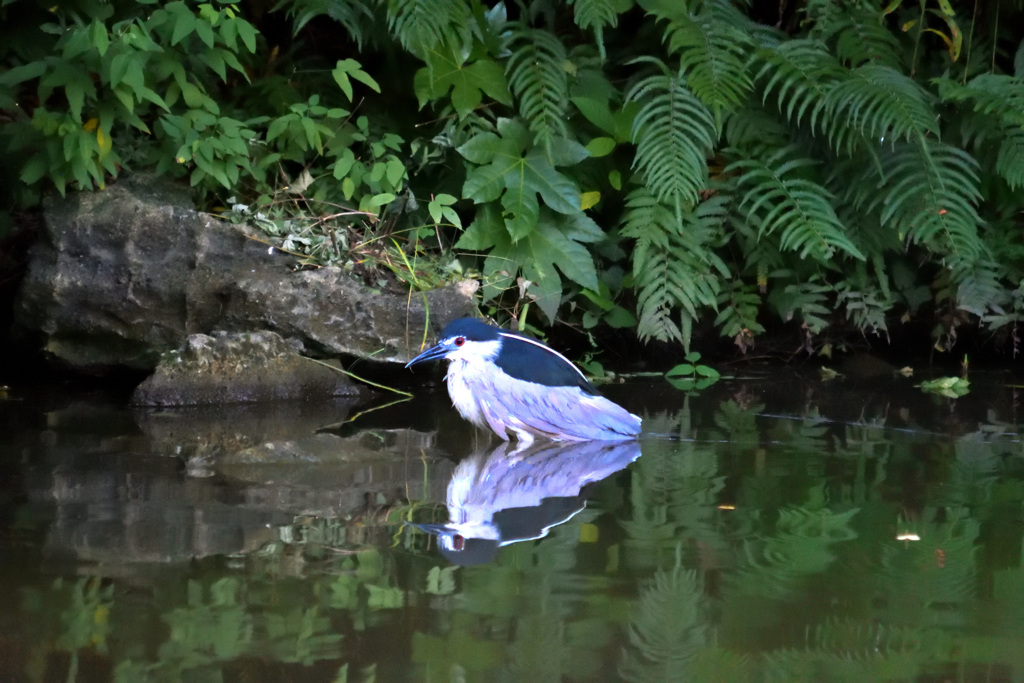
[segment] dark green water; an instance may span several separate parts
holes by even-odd
[[[547,448],[511,455],[464,426],[442,394],[372,411],[346,404],[135,412],[100,395],[10,390],[0,409],[0,681],[998,681],[1024,681],[1024,450],[1019,433],[1022,397],[1009,375],[972,375],[972,393],[955,401],[923,394],[906,378],[825,381],[788,371],[720,382],[700,395],[686,397],[660,380],[609,387],[604,392],[644,417],[645,436],[636,446]],[[449,487],[466,526],[444,539],[411,525],[446,522]]]

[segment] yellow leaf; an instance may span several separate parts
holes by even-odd
[[[883,13],[884,15],[888,15],[895,11],[901,4],[902,0],[893,0],[884,8]]]
[[[934,29],[925,29],[926,31],[938,35],[945,43],[949,52],[952,61],[956,61],[960,55],[962,44],[962,36],[958,30],[954,30],[952,38],[938,30]],[[956,29],[955,25],[950,28]]]
[[[580,543],[596,543],[599,538],[599,531],[597,525],[586,523],[580,524]]]
[[[110,136],[104,135],[102,128],[97,128],[96,134],[100,155],[101,158],[107,155],[112,149],[112,140]]]
[[[83,128],[86,132],[90,132],[98,128],[98,120],[96,117],[92,117],[83,124]]]
[[[600,201],[601,197],[600,191],[589,191],[581,194],[581,209],[586,210],[594,206]]]

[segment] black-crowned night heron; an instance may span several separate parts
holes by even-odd
[[[445,327],[437,344],[412,359],[406,367],[430,360],[446,359],[450,362],[445,380],[454,406],[462,416],[477,426],[489,428],[502,439],[507,441],[511,432],[523,446],[531,443],[535,437],[571,441],[598,440],[627,440],[638,436],[642,419],[600,395],[579,369],[563,356],[534,338],[489,325],[477,319],[456,319]]]

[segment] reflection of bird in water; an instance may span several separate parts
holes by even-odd
[[[641,452],[639,442],[631,441],[591,441],[571,443],[541,443],[509,453],[510,445],[504,442],[489,453],[476,454],[459,463],[448,486],[447,503],[450,520],[447,524],[417,524],[419,528],[437,535],[440,550],[452,562],[466,565],[486,562],[493,558],[499,547],[516,542],[541,538],[553,527],[568,520],[584,508],[587,496],[586,485],[597,482],[624,468],[639,457]]]
[[[579,369],[563,356],[531,337],[488,325],[477,319],[464,318],[453,321],[442,331],[439,342],[410,361],[406,367],[422,362],[444,358],[450,362],[446,378],[448,391],[459,413],[475,425],[489,428],[505,441],[512,432],[522,444],[530,444],[535,437],[569,441],[596,440],[629,440],[640,433],[641,419],[600,395]]]

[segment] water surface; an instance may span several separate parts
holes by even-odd
[[[292,404],[195,410],[133,410],[100,394],[10,391],[0,407],[0,680],[157,681],[840,681],[895,680],[1018,681],[1024,679],[1024,453],[1018,433],[1021,397],[1009,375],[972,375],[972,393],[957,400],[927,396],[902,377],[824,382],[815,374],[785,370],[726,380],[698,395],[685,395],[659,379],[606,387],[604,392],[644,418],[644,437],[634,445],[551,447],[516,453],[461,423],[443,393],[390,407]]]

